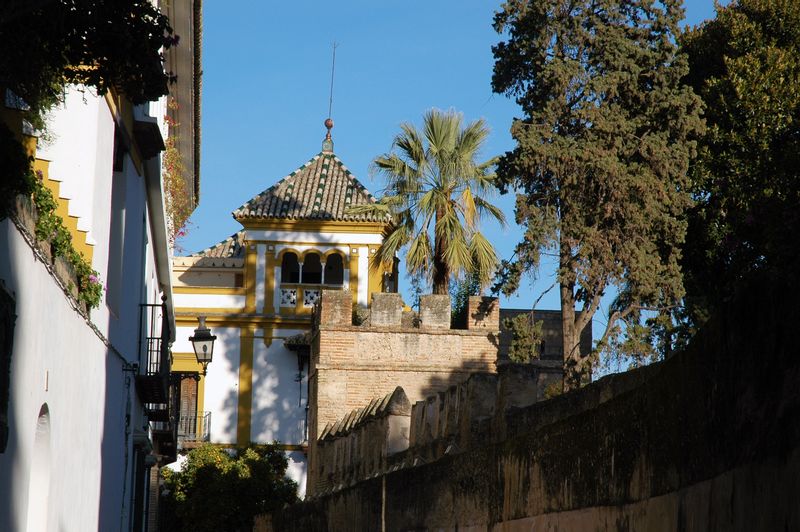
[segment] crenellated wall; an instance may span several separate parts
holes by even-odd
[[[504,364],[499,366],[496,373],[474,373],[465,381],[451,386],[411,405],[402,387],[383,397],[375,398],[362,408],[353,410],[331,425],[327,425],[316,442],[316,452],[320,463],[316,496],[339,491],[358,482],[404,468],[413,467],[482,446],[502,430],[504,417],[508,412],[528,406],[545,398],[547,385],[560,381],[561,373],[559,369],[534,362],[530,364]]]
[[[530,382],[534,375],[514,368],[500,369],[497,375],[480,375],[412,407],[408,451],[387,456],[386,473],[344,476],[330,492],[258,520],[256,531],[343,530],[466,530],[507,531],[540,530],[655,531],[800,530],[800,362],[795,325],[800,321],[800,286],[757,284],[730,304],[695,337],[688,349],[661,363],[604,378],[577,391],[539,402]]]
[[[394,391],[397,386],[402,387],[409,400],[413,402],[467,379],[472,372],[495,372],[498,355],[499,307],[496,299],[475,297],[469,299],[467,329],[450,329],[450,303],[448,295],[428,295],[421,298],[419,319],[415,326],[404,316],[402,302],[397,294],[373,293],[369,323],[358,326],[353,324],[352,296],[346,291],[323,291],[316,315],[312,343],[309,379],[309,462],[308,493],[315,494],[317,482],[324,482],[320,475],[316,442],[327,426],[331,426],[350,412]]]

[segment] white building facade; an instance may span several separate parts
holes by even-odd
[[[57,200],[56,211],[72,236],[72,245],[99,275],[103,290],[98,306],[90,308],[79,298],[78,279],[62,257],[54,257],[49,242],[35,238],[36,210],[20,196],[15,213],[0,221],[0,371],[8,378],[0,379],[0,531],[157,531],[158,469],[174,459],[175,444],[168,412],[169,346],[176,336],[171,284],[171,256],[165,213],[161,152],[168,135],[166,98],[135,107],[114,91],[99,96],[91,87],[66,86],[63,100],[47,116],[48,140],[28,138],[40,182]],[[182,99],[188,109],[199,92],[199,79],[189,70],[170,96]],[[186,29],[183,55],[196,53],[191,36],[200,26],[189,10],[189,18],[178,23]],[[189,167],[193,169],[195,135],[180,148]],[[10,98],[5,101],[3,120],[15,117]],[[196,174],[187,175],[186,189],[195,189]]]
[[[197,372],[198,368],[186,339],[202,315],[217,337],[213,362],[196,387],[187,379],[190,390],[181,389],[182,407],[187,406],[189,417],[196,416],[204,441],[231,446],[252,443],[276,443],[288,454],[289,476],[298,482],[301,497],[305,490],[307,437],[308,388],[308,353],[303,334],[311,330],[312,310],[322,288],[351,291],[354,306],[368,307],[371,292],[396,291],[396,264],[387,269],[370,261],[382,242],[388,221],[372,215],[351,215],[348,209],[352,205],[364,205],[376,201],[335,155],[329,136],[323,146],[323,151],[232,213],[244,228],[219,244],[187,257],[176,257],[173,263],[177,334],[174,352],[173,371]]]

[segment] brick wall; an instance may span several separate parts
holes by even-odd
[[[469,300],[467,329],[450,329],[450,306],[448,296],[426,296],[422,298],[420,313],[423,322],[419,328],[402,326],[401,300],[394,294],[373,294],[372,308],[380,309],[380,317],[367,326],[351,326],[352,300],[342,291],[323,291],[318,309],[312,349],[309,389],[310,406],[309,417],[309,466],[307,492],[313,495],[319,471],[316,453],[316,440],[327,425],[332,425],[353,410],[363,407],[376,397],[383,397],[400,386],[412,403],[465,380],[474,372],[495,372],[498,355],[499,311],[497,301],[492,298],[473,297]]]

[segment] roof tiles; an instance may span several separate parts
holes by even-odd
[[[230,258],[244,258],[243,240],[244,236],[244,231],[239,231],[226,239],[210,247],[188,256],[195,257]]]
[[[351,206],[373,204],[377,202],[370,193],[335,155],[329,152],[322,152],[266,190],[257,195],[232,213],[237,220],[256,219],[323,220],[375,222],[387,221],[382,216],[371,214],[351,214],[346,211]]]

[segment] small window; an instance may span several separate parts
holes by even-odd
[[[299,283],[299,267],[297,255],[292,252],[288,252],[283,255],[281,266],[281,283]]]
[[[334,253],[329,255],[326,261],[325,269],[324,283],[330,285],[343,285],[343,263],[342,256],[337,253]]]
[[[319,254],[315,253],[308,253],[304,259],[302,277],[302,283],[307,284],[320,284],[322,280],[322,268]]]

